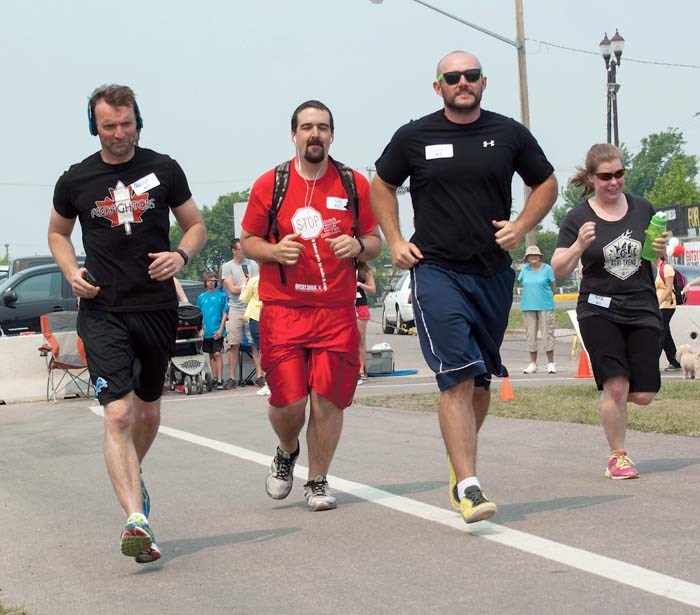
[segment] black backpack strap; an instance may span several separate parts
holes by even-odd
[[[358,227],[359,205],[355,179],[354,171],[349,167],[340,162],[335,160],[331,157],[329,157],[331,161],[338,171],[344,189],[348,197],[348,201],[350,205],[353,216],[352,233],[354,237],[357,237],[358,231]]]
[[[279,242],[279,231],[277,223],[277,214],[285,197],[289,185],[290,169],[290,160],[280,164],[275,167],[275,176],[272,200],[268,214],[269,224],[266,236],[269,240],[271,234],[277,243]],[[286,277],[283,266],[279,263],[280,276],[282,285],[286,285]]]

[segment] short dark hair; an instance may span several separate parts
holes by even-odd
[[[305,109],[310,108],[328,112],[330,120],[330,129],[332,134],[334,131],[334,121],[332,113],[328,107],[323,103],[317,100],[312,99],[301,103],[294,111],[291,118],[291,128],[292,132],[296,132],[298,125],[298,114]]]
[[[240,238],[234,237],[230,242],[230,248],[233,249],[235,248],[236,244],[239,244],[240,242]]]
[[[97,102],[103,100],[109,105],[113,107],[125,106],[133,108],[137,117],[139,115],[137,109],[135,94],[131,87],[115,84],[104,84],[95,89],[90,96],[90,101],[91,111],[94,117],[94,112]]]

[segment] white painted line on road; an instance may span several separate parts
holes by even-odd
[[[695,584],[625,562],[566,545],[486,521],[469,526],[464,523],[460,515],[455,512],[391,493],[371,486],[329,475],[328,479],[334,490],[341,491],[360,499],[464,532],[553,561],[653,594],[700,608],[700,585]],[[161,425],[159,432],[178,439],[268,467],[271,463],[272,457],[251,450]],[[296,464],[294,476],[306,481],[308,468]],[[102,406],[91,406],[90,411],[99,416],[103,416]]]

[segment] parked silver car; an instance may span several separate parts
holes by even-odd
[[[409,272],[405,272],[392,287],[390,291],[386,296],[383,303],[382,318],[382,329],[384,333],[391,333],[396,332],[400,334],[406,332],[405,328],[411,328],[414,324],[414,318],[411,295],[411,281]]]

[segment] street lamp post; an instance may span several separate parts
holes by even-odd
[[[417,3],[471,28],[497,39],[516,48],[518,61],[520,106],[522,124],[529,129],[530,125],[529,103],[525,46],[523,7],[523,0],[515,0],[516,35],[516,39],[512,40],[440,9],[422,0],[412,0]],[[531,230],[525,236],[526,245],[535,245],[535,231]],[[524,186],[524,199],[526,203],[530,192],[529,188]],[[384,0],[369,0],[375,4],[381,4]]]
[[[617,108],[617,96],[620,86],[616,80],[616,71],[621,62],[621,58],[625,41],[616,28],[615,35],[609,40],[606,33],[599,45],[600,51],[605,63],[607,76],[607,142],[619,147],[618,111]]]

